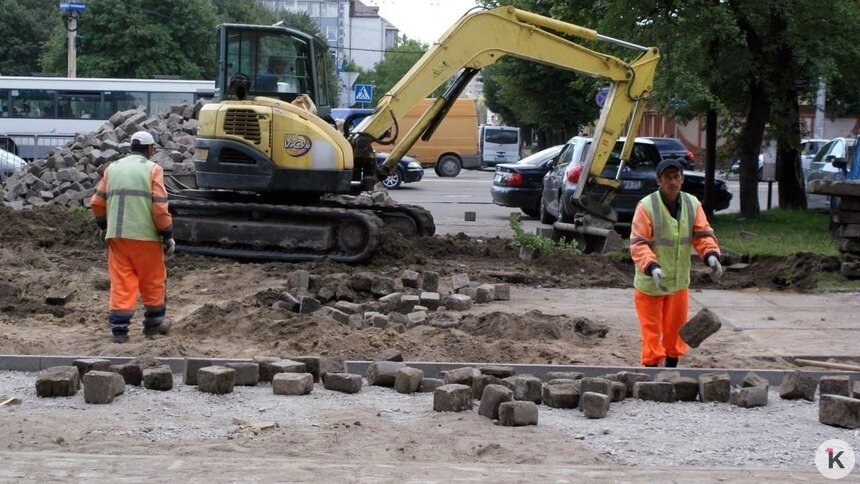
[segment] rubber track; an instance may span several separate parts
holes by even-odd
[[[431,212],[420,206],[403,204],[391,205],[352,205],[329,200],[322,202],[325,207],[336,207],[351,210],[369,210],[377,213],[380,217],[384,219],[384,214],[391,213],[397,213],[406,215],[415,222],[419,236],[433,236],[435,233],[435,223],[433,218]]]
[[[382,221],[369,210],[329,207],[313,207],[290,205],[279,205],[248,203],[236,203],[201,201],[175,199],[170,201],[170,209],[175,210],[193,210],[215,212],[219,211],[246,212],[257,212],[289,216],[330,218],[338,222],[351,218],[361,221],[368,230],[368,242],[360,252],[352,254],[337,252],[322,254],[315,252],[297,252],[226,248],[215,246],[202,246],[177,243],[177,251],[214,256],[262,260],[292,261],[327,260],[350,263],[359,262],[366,259],[373,253],[380,241],[381,227]],[[180,213],[173,216],[180,217],[184,216]]]

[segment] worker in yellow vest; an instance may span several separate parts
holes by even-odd
[[[637,205],[632,223],[630,252],[635,264],[634,297],[642,337],[641,363],[647,367],[654,367],[662,363],[667,367],[676,367],[680,357],[686,353],[687,346],[679,336],[679,330],[688,318],[691,252],[694,248],[699,257],[710,267],[713,280],[717,282],[723,273],[719,259],[720,250],[714,233],[708,222],[700,203],[694,196],[681,191],[683,180],[683,167],[677,159],[660,161],[656,171],[659,190],[644,198]]]
[[[153,136],[148,131],[138,131],[131,136],[130,154],[108,166],[91,199],[91,208],[108,246],[108,267],[110,279],[109,317],[108,321],[114,343],[128,342],[129,326],[135,311],[136,302],[139,294],[144,307],[143,334],[147,336],[168,333],[172,322],[166,318],[166,278],[165,257],[171,257],[176,246],[172,237],[172,218],[168,210],[168,198],[163,179],[163,168],[148,159],[153,155],[155,143]]]

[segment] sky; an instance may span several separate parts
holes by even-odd
[[[475,0],[362,0],[366,4],[380,7],[379,14],[399,29],[401,33],[409,38],[429,44],[434,42],[465,13],[476,5]]]

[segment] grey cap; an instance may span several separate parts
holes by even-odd
[[[657,176],[661,175],[663,171],[669,168],[675,168],[683,174],[684,168],[681,162],[677,159],[669,159],[661,161],[657,166],[656,171]]]

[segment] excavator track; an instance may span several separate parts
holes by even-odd
[[[354,204],[338,199],[324,201],[322,206],[336,208],[340,208],[352,210],[358,209],[371,211],[384,221],[383,230],[397,232],[405,236],[433,236],[435,232],[435,224],[431,213],[422,207],[414,205],[373,203],[369,204]]]
[[[215,256],[260,260],[290,261],[327,260],[352,263],[367,259],[379,244],[383,222],[370,210],[359,210],[347,208],[255,203],[236,203],[205,200],[171,199],[170,208],[173,215],[174,237],[177,242],[177,251]]]

